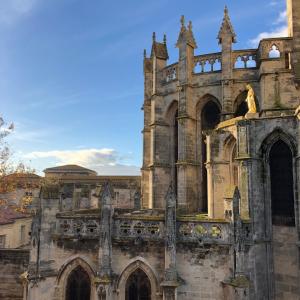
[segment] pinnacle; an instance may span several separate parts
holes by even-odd
[[[233,28],[229,15],[227,6],[225,6],[224,10],[224,14],[223,19],[220,30],[218,36],[219,41],[220,45],[222,42],[222,37],[227,34],[231,35],[232,39],[232,42],[235,43],[236,41],[236,35]]]

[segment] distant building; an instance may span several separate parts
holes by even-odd
[[[1,179],[4,182],[2,183],[8,187],[0,189],[0,203],[5,204],[11,206],[11,205],[22,206],[27,204],[25,203],[30,203],[32,198],[40,196],[39,195],[40,186],[42,177],[36,174],[30,173],[13,173]]]
[[[113,201],[113,206],[119,208],[134,208],[134,197],[137,192],[140,193],[140,176],[98,176],[96,172],[92,170],[76,165],[66,165],[44,169],[45,179],[50,178],[57,179],[61,187],[60,193],[62,200],[62,209],[81,209],[94,208],[98,207],[98,195],[103,185],[107,182],[110,182],[114,190]]]
[[[77,165],[62,165],[64,166],[60,166],[48,168],[44,170],[45,175],[46,177],[51,176],[95,176],[98,174],[94,171]]]
[[[16,211],[15,208],[9,207],[0,207],[0,249],[7,248],[13,249],[20,248],[24,247],[29,245],[30,241],[30,237],[32,218],[29,214]]]

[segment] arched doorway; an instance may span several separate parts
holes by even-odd
[[[208,212],[208,206],[207,183],[207,170],[205,164],[207,160],[206,141],[206,136],[205,132],[213,129],[217,126],[220,121],[220,114],[221,112],[219,107],[215,101],[209,100],[204,106],[201,113],[201,129],[202,133],[201,146],[201,199],[201,208],[202,212]]]
[[[80,266],[78,266],[71,272],[68,278],[66,289],[66,300],[90,300],[91,288],[91,282],[89,276],[85,270]]]
[[[132,273],[128,278],[126,283],[125,296],[125,300],[151,300],[151,286],[150,281],[148,277],[145,273],[145,272],[140,269],[138,269]]]
[[[293,156],[291,151],[289,147],[286,143],[281,140],[274,143],[270,151],[269,156],[270,173],[271,185],[271,199],[272,217],[272,221],[274,225],[280,225],[295,226],[294,199],[293,176]]]

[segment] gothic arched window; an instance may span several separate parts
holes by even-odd
[[[272,147],[269,154],[270,173],[271,185],[271,198],[272,216],[273,224],[278,225],[284,225],[293,226],[295,225],[294,202],[293,175],[293,156],[291,151],[287,144],[281,140],[278,140]]]
[[[214,129],[219,122],[220,122],[220,109],[218,105],[213,101],[208,101],[203,108],[201,116],[202,124],[202,130],[207,130]]]
[[[174,119],[173,135],[174,153],[174,167],[173,165],[174,173],[173,177],[174,185],[174,189],[176,196],[177,194],[177,185],[178,187],[177,181],[178,179],[177,166],[176,164],[178,160],[178,112],[177,110]]]
[[[201,208],[203,212],[207,212],[208,208],[207,182],[207,171],[205,165],[207,159],[206,142],[206,138],[205,131],[214,129],[220,121],[220,114],[221,112],[219,107],[215,101],[209,100],[204,106],[201,113],[201,128],[202,132],[201,151],[201,162],[202,160],[201,167],[202,172],[201,181],[201,204],[202,202]]]
[[[241,116],[245,116],[248,111],[248,106],[246,102],[247,94],[249,92],[245,91],[244,91],[237,97],[235,102],[236,104],[234,116],[237,117]]]
[[[140,269],[137,269],[136,271],[131,274],[127,280],[126,285],[125,296],[125,300],[151,300],[151,286],[150,281],[148,277],[145,273],[145,272]]]
[[[80,266],[79,266],[73,270],[70,274],[68,278],[66,290],[66,300],[89,300],[90,298],[91,284],[89,276],[85,270]]]

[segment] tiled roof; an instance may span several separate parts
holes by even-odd
[[[29,217],[29,215],[27,214],[16,211],[13,207],[5,206],[4,207],[0,207],[0,225],[14,223],[15,220],[18,219]]]
[[[163,43],[154,42],[152,46],[151,55],[151,56],[155,55],[157,58],[164,59],[168,59],[168,53],[166,45]]]
[[[46,173],[67,172],[84,172],[94,174],[96,175],[96,172],[92,170],[76,165],[71,165],[72,164],[68,165],[64,165],[50,168],[45,169],[44,172]]]

